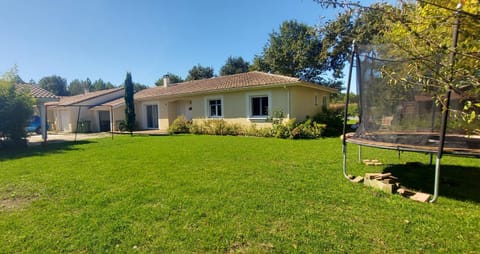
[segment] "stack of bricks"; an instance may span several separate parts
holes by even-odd
[[[394,176],[390,173],[366,173],[365,177],[348,175],[350,181],[355,183],[359,183],[363,182],[365,186],[370,186],[381,191],[392,194],[396,192],[404,197],[409,198],[416,201],[423,202],[428,202],[430,199],[430,195],[425,193],[412,191],[405,188],[406,187],[401,187],[397,177]],[[368,166],[379,166],[383,165],[379,160],[373,159],[375,160],[363,160],[363,163]]]
[[[416,201],[423,202],[428,202],[430,199],[430,194],[419,192],[411,191],[404,187],[401,187],[397,177],[391,175],[391,173],[366,173],[364,177],[356,176],[358,177],[350,177],[351,181],[358,183],[363,181],[365,186],[370,186],[374,188],[390,194],[397,193],[405,197]]]
[[[364,181],[364,185],[373,187],[377,189],[381,190],[384,192],[392,194],[393,193],[400,187],[400,183],[398,182],[398,178],[395,177],[390,174],[392,173],[366,173],[365,176]]]

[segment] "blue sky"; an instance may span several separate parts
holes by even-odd
[[[56,75],[66,78],[68,82],[76,78],[95,80],[99,78],[117,85],[122,83],[127,71],[131,72],[134,81],[150,86],[165,73],[170,72],[185,78],[192,66],[197,64],[213,67],[217,75],[228,56],[241,56],[250,63],[255,54],[261,53],[270,33],[278,28],[283,21],[293,19],[311,25],[319,25],[336,14],[331,10],[325,10],[311,0],[168,0],[149,1],[145,0],[56,0],[0,0],[2,38],[0,46],[0,74],[8,71],[15,63],[18,67],[19,75],[26,81],[33,79],[38,82],[43,76]]]

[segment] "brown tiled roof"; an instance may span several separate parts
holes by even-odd
[[[29,91],[32,97],[39,99],[41,98],[54,99],[59,99],[59,97],[58,97],[52,93],[36,85],[28,84],[16,84],[16,89],[20,91]]]
[[[72,105],[86,101],[101,96],[116,92],[123,89],[124,88],[112,88],[114,89],[109,89],[92,92],[87,93],[73,96],[67,96],[61,97],[59,103],[56,105],[63,106],[67,106]]]
[[[161,96],[170,96],[212,92],[233,90],[245,88],[258,87],[266,87],[296,84],[309,84],[311,83],[306,83],[296,78],[279,75],[265,73],[263,72],[254,71],[250,72],[218,77],[207,79],[191,81],[180,83],[167,87],[156,87],[143,90],[140,91],[135,94],[135,99],[138,99]],[[326,91],[334,90],[325,87]],[[315,86],[322,87],[319,84]]]

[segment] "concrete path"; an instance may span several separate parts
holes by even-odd
[[[106,132],[102,132],[100,133],[77,133],[76,137],[75,138],[75,133],[49,133],[47,137],[47,141],[48,143],[53,142],[63,142],[68,141],[92,139],[99,138],[111,137],[111,133]],[[43,142],[42,136],[40,135],[33,135],[27,138],[28,142],[29,145],[33,145],[40,144]]]
[[[107,132],[101,132],[97,133],[77,133],[75,137],[75,133],[48,133],[47,140],[48,143],[63,142],[67,141],[84,140],[90,139],[111,137],[113,133]],[[148,130],[146,131],[136,131],[132,133],[135,135],[146,135],[151,136],[168,135],[168,133],[156,130]],[[42,135],[32,135],[27,138],[28,142],[28,145],[37,145],[43,143]],[[114,134],[115,136],[120,135],[128,135],[131,133],[123,132],[115,132]]]

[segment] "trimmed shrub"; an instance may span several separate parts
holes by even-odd
[[[273,137],[287,139],[287,138],[294,139],[313,139],[322,137],[325,128],[325,124],[320,124],[310,120],[300,123],[296,123],[294,118],[282,123],[284,120],[274,122],[271,127],[257,128],[256,124],[253,124],[245,128],[238,124],[231,124],[223,120],[208,120],[200,122],[196,122],[190,126],[189,131],[193,134],[222,135],[240,135],[262,137]]]
[[[286,139],[287,138],[292,138],[292,131],[295,127],[296,126],[295,119],[291,119],[289,120],[285,123],[283,123],[283,118],[282,121],[278,122],[274,122],[272,125],[272,135],[273,137]]]
[[[174,120],[172,124],[169,128],[168,131],[170,134],[189,133],[192,125],[191,124],[185,117],[186,116],[181,115]]]
[[[320,124],[315,122],[310,119],[308,119],[308,120],[304,122],[299,124],[292,130],[291,134],[291,138],[296,139],[313,139],[322,137],[322,133],[324,132],[326,125],[324,124]]]

